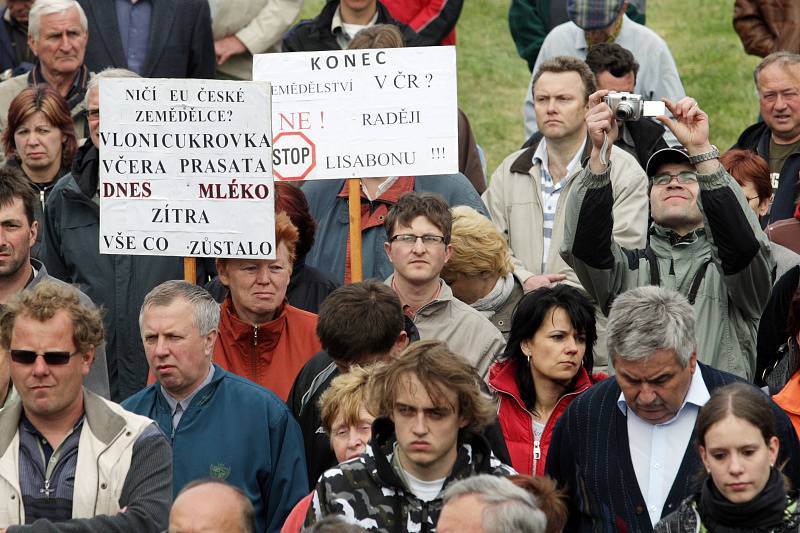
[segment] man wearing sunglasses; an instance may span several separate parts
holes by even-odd
[[[684,98],[676,103],[663,99],[674,119],[659,115],[658,120],[671,130],[683,147],[662,149],[654,153],[648,161],[646,171],[650,181],[650,205],[653,222],[649,232],[649,245],[643,249],[624,249],[612,238],[613,198],[607,154],[600,154],[607,136],[607,147],[616,140],[619,129],[609,107],[602,100],[608,91],[602,90],[591,95],[586,120],[592,143],[590,162],[579,176],[568,201],[564,243],[561,248],[562,257],[574,268],[581,282],[607,314],[615,297],[630,288],[645,285],[659,285],[681,292],[693,306],[697,330],[697,355],[700,362],[752,380],[756,361],[755,339],[759,320],[770,293],[774,264],[767,239],[739,186],[719,163],[719,152],[709,141],[708,117],[691,97]]]
[[[447,342],[451,350],[465,358],[484,377],[494,357],[505,348],[504,338],[491,322],[477,311],[454,297],[451,289],[439,276],[451,253],[450,237],[452,224],[452,216],[449,208],[442,197],[436,194],[411,192],[406,194],[389,210],[383,225],[389,240],[383,245],[387,255],[394,268],[394,272],[386,281],[398,295],[405,314],[412,319],[422,340],[439,340]]]
[[[171,493],[172,458],[169,444],[153,420],[126,411],[119,406],[86,390],[81,383],[92,365],[96,347],[103,342],[104,330],[100,311],[83,303],[80,294],[73,288],[60,283],[45,282],[19,294],[0,312],[0,346],[10,361],[11,377],[20,398],[0,411],[0,502],[0,531],[20,531],[16,524],[34,524],[25,530],[102,532],[113,531],[159,532],[167,525]]]
[[[7,166],[0,169],[0,308],[21,291],[32,288],[45,281],[66,285],[49,275],[43,263],[31,257],[31,249],[37,238],[39,227],[35,217],[35,206],[39,203],[38,193],[20,169]],[[96,347],[94,362],[83,383],[89,390],[106,398],[110,395],[105,349],[105,341]],[[18,396],[10,382],[9,363],[7,358],[0,358],[0,406],[10,402]],[[94,306],[89,297],[79,292],[83,305]]]

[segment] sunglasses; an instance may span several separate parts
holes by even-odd
[[[47,365],[51,366],[66,365],[72,357],[80,352],[76,350],[75,352],[59,351],[37,352],[30,350],[25,350],[11,349],[10,352],[11,359],[14,363],[26,365],[30,365],[34,363],[39,355],[43,357]]]

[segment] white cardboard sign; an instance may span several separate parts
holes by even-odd
[[[166,79],[102,79],[100,83],[100,253],[199,257],[274,258],[274,215],[269,84],[262,82]]]
[[[290,180],[440,174],[458,172],[456,52],[453,46],[352,50],[255,55],[252,79],[269,81],[272,87],[273,171],[276,179]]]

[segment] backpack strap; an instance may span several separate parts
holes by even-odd
[[[702,264],[696,273],[694,277],[691,285],[690,290],[687,296],[690,305],[694,305],[696,297],[703,279],[704,278],[709,265],[713,261],[709,259],[704,263]]]
[[[652,248],[648,245],[644,251],[644,256],[647,261],[649,265],[650,280],[650,284],[654,286],[660,286],[660,272],[657,258]]]

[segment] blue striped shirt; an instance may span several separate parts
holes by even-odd
[[[550,247],[556,211],[560,195],[569,182],[579,165],[583,149],[583,145],[577,150],[568,164],[566,176],[555,184],[550,173],[548,160],[546,139],[542,138],[533,156],[533,164],[538,167],[541,178],[540,187],[543,216],[543,251],[541,265],[541,272],[546,273],[546,265]]]

